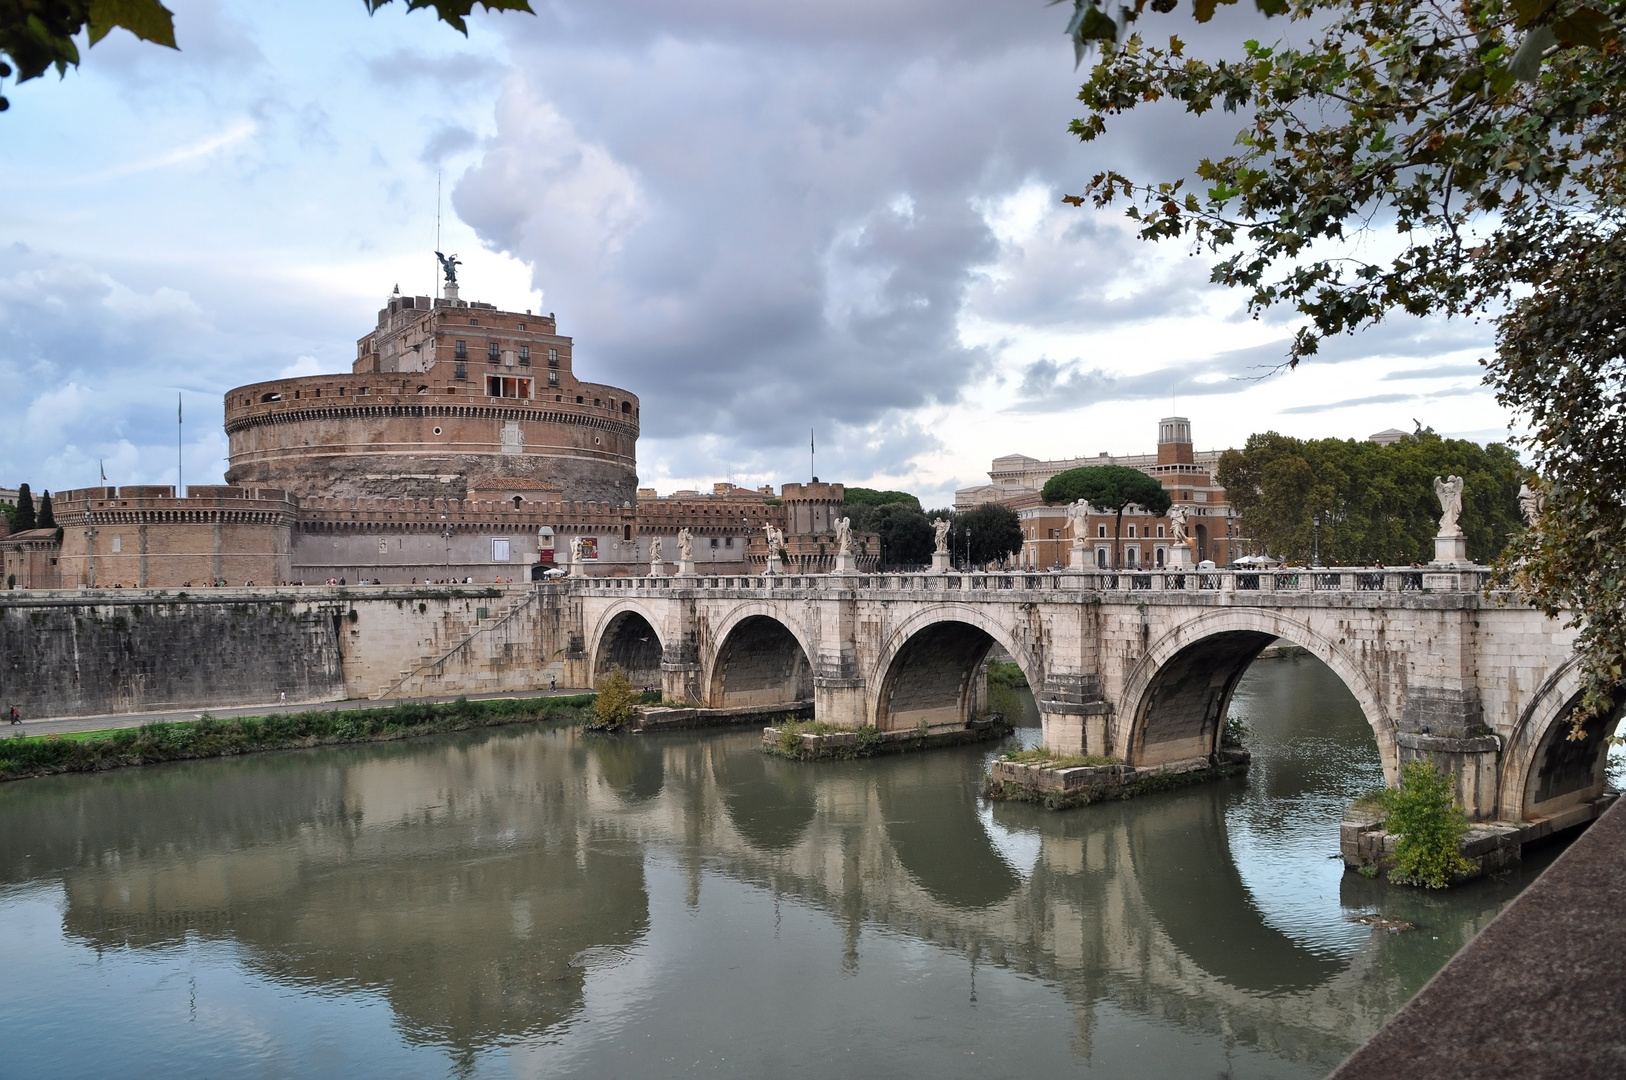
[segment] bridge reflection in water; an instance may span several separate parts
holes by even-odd
[[[143,1025],[126,1040],[160,1046],[177,1071],[232,1058],[233,1030],[200,1033],[163,1009],[86,1016],[85,965],[169,963],[200,941],[232,943],[213,976],[309,990],[317,1029],[323,1001],[372,994],[387,1002],[401,1042],[443,1053],[460,1073],[661,1071],[671,1047],[728,1046],[728,1071],[743,1075],[789,1063],[814,1076],[907,1062],[969,1076],[1055,1066],[1033,1032],[1066,1028],[1063,1065],[1181,1076],[1243,1055],[1269,1074],[1320,1076],[1375,1028],[1518,888],[1518,880],[1485,882],[1448,897],[1422,897],[1340,874],[1335,863],[1337,808],[1382,772],[1361,714],[1310,662],[1303,672],[1268,661],[1240,692],[1260,738],[1253,777],[1060,815],[975,798],[984,755],[969,749],[847,764],[798,764],[763,757],[755,733],[605,739],[573,731],[497,732],[405,744],[285,754],[0,787],[0,903],[0,957],[17,949],[6,908],[55,888],[68,961],[28,968],[29,994],[90,1027]],[[1317,702],[1310,748],[1276,706],[1271,679]],[[46,1034],[17,1023],[14,1001],[0,1003],[0,1023],[21,1035],[13,1063],[52,1061]],[[1396,935],[1350,926],[1342,915],[1376,906],[1425,929]],[[255,1031],[256,1045],[311,1042],[308,1030]],[[872,1050],[869,1061],[833,1057],[836,1046]],[[1047,1007],[1072,1021],[1046,1028]]]

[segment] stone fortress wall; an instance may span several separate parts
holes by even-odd
[[[351,373],[270,380],[233,388],[224,398],[230,462],[225,485],[195,486],[183,494],[163,486],[96,487],[63,492],[57,497],[59,532],[0,539],[8,587],[29,589],[180,588],[282,584],[459,582],[500,584],[537,579],[553,565],[600,577],[640,575],[657,572],[678,571],[680,531],[691,533],[697,572],[742,573],[766,569],[766,526],[785,531],[787,569],[809,572],[834,568],[834,526],[845,492],[840,484],[787,485],[783,503],[770,488],[751,490],[728,484],[662,498],[637,487],[638,397],[620,388],[576,378],[571,338],[559,335],[555,316],[501,311],[491,304],[463,301],[450,284],[445,298],[391,296],[359,343]],[[879,561],[878,539],[855,536],[857,567],[869,570]]]

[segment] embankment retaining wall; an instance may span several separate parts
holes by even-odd
[[[379,587],[266,589],[21,591],[0,593],[0,709],[14,704],[28,718],[256,704],[274,701],[285,692],[290,702],[508,691],[544,688],[551,673],[563,688],[582,676],[568,660],[569,640],[560,641],[560,606],[569,601],[547,586],[448,588]]]

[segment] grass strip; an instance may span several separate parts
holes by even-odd
[[[595,695],[585,694],[566,697],[512,698],[472,701],[462,698],[450,703],[401,703],[390,707],[343,710],[317,710],[264,716],[217,719],[205,715],[195,721],[161,722],[114,730],[0,739],[0,781],[71,772],[88,772],[170,761],[232,756],[237,754],[315,746],[392,740],[526,722],[573,723],[589,716]]]

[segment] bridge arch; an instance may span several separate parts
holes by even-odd
[[[707,703],[716,708],[811,701],[813,697],[813,655],[806,629],[795,620],[785,618],[784,607],[761,602],[748,602],[731,609],[710,631],[712,646],[702,655],[702,684]]]
[[[1608,717],[1601,717],[1587,725],[1587,738],[1573,743],[1568,739],[1569,717],[1581,695],[1581,668],[1573,656],[1547,677],[1526,702],[1504,747],[1497,811],[1500,817],[1533,820],[1554,816],[1599,797],[1604,790],[1607,750],[1604,739],[1619,724],[1626,701],[1622,701]]]
[[[1365,671],[1350,653],[1306,623],[1267,609],[1230,608],[1208,612],[1183,622],[1151,644],[1126,681],[1120,700],[1122,710],[1113,741],[1113,755],[1140,766],[1210,755],[1216,748],[1233,692],[1250,663],[1278,637],[1304,648],[1336,673],[1359,704],[1377,742],[1387,782],[1399,781],[1395,722]]]
[[[913,728],[923,721],[930,727],[963,726],[974,706],[975,677],[993,645],[998,644],[1013,658],[1036,693],[1044,684],[1044,664],[1019,642],[1009,627],[978,606],[960,603],[937,604],[901,622],[886,638],[867,685],[872,689],[867,711],[873,724],[883,729]]]
[[[656,628],[658,621],[646,607],[634,601],[623,600],[605,609],[599,616],[590,639],[590,672],[593,685],[613,666],[621,666],[635,686],[660,686],[664,645]]]

